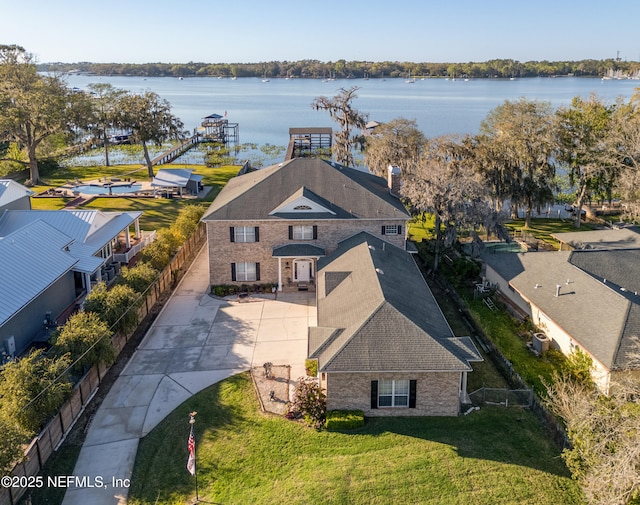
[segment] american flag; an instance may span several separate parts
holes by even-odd
[[[191,475],[195,475],[195,470],[196,470],[195,466],[196,461],[195,448],[195,440],[193,430],[193,424],[190,430],[190,434],[188,440],[188,458],[186,467]]]

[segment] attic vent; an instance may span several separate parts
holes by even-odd
[[[378,274],[382,275],[385,273],[381,270],[383,269],[377,268],[375,270]]]
[[[299,205],[294,207],[294,210],[311,210],[311,207],[307,205]]]

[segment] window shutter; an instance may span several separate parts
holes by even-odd
[[[416,397],[417,381],[415,380],[410,380],[409,397],[409,408],[416,408]]]
[[[377,409],[378,407],[378,381],[376,380],[372,380],[371,383],[371,409]]]
[[[259,242],[259,227],[256,226],[254,229],[255,233],[255,242]]]
[[[402,225],[398,225],[397,230],[398,228],[398,235],[402,235]]]
[[[232,281],[236,281],[236,265],[235,263],[231,263],[231,279]]]
[[[293,226],[289,226],[288,228],[288,232],[289,238],[291,241],[293,238]]]
[[[317,240],[317,225],[313,225],[313,240]]]
[[[230,242],[235,242],[235,227],[231,227],[229,228],[230,234]]]
[[[381,230],[381,234],[384,235],[385,235],[385,225],[382,225]]]
[[[260,279],[260,262],[256,263],[256,281],[259,281]]]

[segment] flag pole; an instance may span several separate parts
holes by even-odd
[[[189,423],[191,427],[190,430],[190,434],[188,446],[189,452],[189,457],[187,465],[187,469],[193,474],[195,478],[195,482],[196,502],[199,502],[198,485],[197,470],[196,453],[194,432],[195,416],[198,413],[194,411],[190,413],[190,418]],[[190,463],[193,466],[190,469]]]

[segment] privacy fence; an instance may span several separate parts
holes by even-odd
[[[25,450],[25,456],[22,462],[16,465],[9,474],[11,486],[6,486],[4,478],[0,489],[0,505],[15,505],[29,489],[38,486],[37,476],[50,456],[54,453],[64,440],[77,420],[97,391],[108,370],[105,366],[93,366],[74,387],[70,397],[57,414],[30,443]],[[169,292],[175,286],[178,272],[188,264],[204,242],[206,234],[205,224],[200,224],[196,231],[183,245],[168,265],[143,295],[142,303],[138,309],[138,321],[142,321],[147,317],[161,297]],[[117,333],[111,337],[117,356],[132,336],[135,330],[127,334]]]

